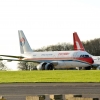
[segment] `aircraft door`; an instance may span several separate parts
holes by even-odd
[[[78,52],[75,52],[73,55],[74,58],[78,57]]]

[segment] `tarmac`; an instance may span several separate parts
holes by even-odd
[[[2,96],[7,100],[26,100],[26,96],[42,95],[46,95],[46,99],[44,100],[50,100],[49,97],[49,95],[54,94],[63,94],[61,95],[70,94],[80,94],[84,97],[88,97],[99,98],[100,100],[100,83],[11,83],[7,84],[0,84],[0,96]]]

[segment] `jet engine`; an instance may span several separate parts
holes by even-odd
[[[54,69],[54,65],[51,63],[42,62],[42,64],[41,62],[38,66],[37,64],[37,70],[53,70]]]
[[[45,70],[53,70],[54,69],[54,65],[51,63],[47,63],[45,66]]]

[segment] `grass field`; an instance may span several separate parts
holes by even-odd
[[[0,83],[18,83],[20,82],[22,83],[25,82],[23,83],[28,82],[100,82],[100,71],[98,70],[54,70],[50,71],[0,71]]]

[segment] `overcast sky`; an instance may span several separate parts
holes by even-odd
[[[62,43],[64,42],[69,43],[73,43],[73,35],[72,33],[76,31],[81,39],[83,41],[90,40],[96,38],[100,38],[100,0],[0,0],[0,54],[5,54],[18,55],[20,54],[18,36],[18,30],[23,30],[27,38],[32,49],[36,49],[40,48],[44,46],[53,45],[58,43]]]

